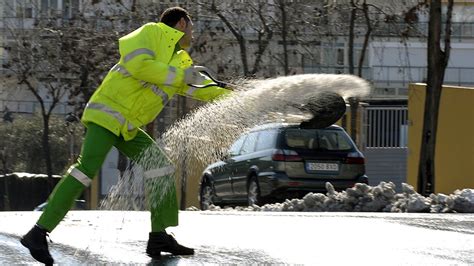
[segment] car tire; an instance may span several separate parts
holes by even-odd
[[[247,187],[247,198],[248,206],[257,205],[261,205],[262,203],[262,201],[260,189],[257,179],[255,176],[253,176],[249,179]]]
[[[206,181],[207,182],[202,183],[200,191],[200,204],[201,210],[208,210],[211,205],[215,205],[214,200],[214,190],[210,182]]]

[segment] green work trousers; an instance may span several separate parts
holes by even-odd
[[[57,185],[49,197],[47,206],[37,222],[39,226],[51,232],[61,221],[85,188],[87,183],[96,176],[112,146],[115,146],[118,150],[137,163],[143,168],[146,186],[145,193],[151,214],[151,220],[152,232],[159,232],[170,226],[176,226],[178,222],[178,207],[172,164],[165,154],[149,135],[141,129],[134,139],[127,141],[98,125],[90,123],[83,143],[81,153],[76,162]]]

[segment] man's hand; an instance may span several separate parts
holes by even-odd
[[[205,80],[205,77],[193,66],[190,67],[186,69],[185,68],[184,79],[185,84],[193,84],[198,85],[202,84]]]
[[[230,84],[223,82],[217,81],[216,83],[218,87],[219,87],[233,91],[234,91],[234,89]]]

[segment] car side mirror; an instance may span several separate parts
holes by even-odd
[[[229,150],[225,149],[218,149],[216,152],[217,158],[219,158],[219,160],[224,161],[228,160],[231,157],[230,152]]]
[[[232,156],[233,157],[238,155],[232,152],[227,150],[227,151],[224,152],[222,157],[222,161],[227,161],[231,160]]]
[[[230,154],[226,153],[225,153],[221,156],[221,160],[224,161],[226,161],[230,159],[231,158]]]

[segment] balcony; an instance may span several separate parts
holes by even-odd
[[[385,87],[407,87],[409,83],[418,82],[426,82],[427,74],[427,67],[416,67],[386,66],[372,66],[370,79],[378,86]],[[458,86],[474,86],[474,68],[458,67],[448,67],[445,73],[444,84]]]
[[[374,37],[428,37],[428,22],[422,22],[411,24],[401,22],[396,24],[395,22],[389,23],[382,22],[374,27],[371,35]],[[452,22],[452,38],[457,39],[474,38],[474,22]],[[325,25],[324,28],[329,36],[347,36],[349,31],[348,23],[343,23],[341,24]],[[355,24],[355,30],[356,36],[363,36],[367,28],[365,24]],[[310,34],[312,32],[306,32]]]
[[[406,96],[407,89],[409,83],[420,82],[426,82],[427,74],[427,67],[382,66],[364,67],[362,71],[362,77],[368,80],[374,85],[375,89],[374,93],[379,96]],[[474,68],[458,67],[448,67],[445,73],[444,84],[448,85],[474,87]],[[314,66],[312,67],[304,67],[303,69],[304,73],[316,73],[339,74],[347,74],[349,71],[347,66]]]
[[[17,113],[30,114],[35,113],[39,113],[41,109],[40,103],[36,101],[14,100],[0,100],[0,112],[4,110],[7,107],[10,112]],[[53,111],[54,114],[66,114],[73,111],[73,107],[68,105],[65,103],[58,103],[55,107]],[[45,102],[45,107],[48,108],[52,104],[49,102]]]

